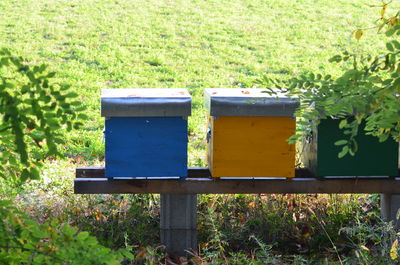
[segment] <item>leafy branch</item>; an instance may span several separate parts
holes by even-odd
[[[22,57],[13,56],[7,49],[1,49],[0,54],[0,177],[7,178],[20,183],[30,179],[39,179],[39,170],[42,160],[46,157],[59,155],[57,145],[63,143],[63,131],[69,131],[82,125],[81,120],[87,118],[82,112],[85,108],[78,99],[78,94],[70,91],[70,86],[62,84],[57,84],[52,81],[56,74],[47,70],[47,65],[32,66]]]
[[[328,62],[340,64],[345,70],[340,76],[334,77],[317,73],[307,73],[289,80],[283,80],[271,79],[265,76],[259,81],[263,84],[288,92],[289,96],[297,97],[301,102],[295,116],[299,117],[297,133],[289,139],[293,142],[311,132],[321,119],[330,117],[341,120],[339,127],[348,138],[344,140],[336,141],[336,145],[343,146],[338,157],[342,157],[348,153],[354,155],[358,148],[355,138],[360,132],[378,137],[381,142],[386,140],[390,137],[400,143],[400,43],[397,39],[400,34],[400,11],[393,16],[386,18],[386,12],[389,2],[381,5],[381,15],[378,26],[379,30],[386,29],[385,35],[392,39],[386,43],[386,53],[377,56],[353,54],[347,51],[332,57]],[[363,36],[363,31],[360,29],[354,32],[357,41]]]

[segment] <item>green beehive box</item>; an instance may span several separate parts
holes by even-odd
[[[303,139],[303,164],[307,167],[317,176],[323,177],[326,176],[397,176],[398,172],[398,166],[399,146],[397,142],[390,138],[384,142],[380,143],[378,138],[368,135],[363,134],[363,127],[360,133],[356,138],[358,145],[358,150],[354,156],[348,154],[342,158],[338,158],[338,154],[341,150],[343,146],[335,146],[334,143],[339,140],[347,138],[339,127],[340,120],[334,119],[323,119],[310,136]]]

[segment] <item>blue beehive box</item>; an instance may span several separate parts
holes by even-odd
[[[101,114],[105,119],[105,173],[107,178],[125,177],[131,178],[140,177],[187,177],[187,146],[188,142],[187,129],[187,118],[191,113],[191,98],[186,89],[103,89],[101,99]]]

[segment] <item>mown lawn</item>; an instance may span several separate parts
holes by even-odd
[[[56,72],[58,82],[70,83],[88,109],[86,113],[90,118],[81,130],[71,133],[66,137],[63,152],[68,158],[64,161],[50,161],[41,181],[29,184],[19,192],[18,200],[25,209],[40,220],[47,218],[56,218],[92,232],[103,244],[115,248],[132,243],[138,250],[138,257],[151,260],[156,250],[145,248],[158,243],[158,196],[72,196],[72,171],[75,166],[102,164],[104,155],[103,134],[103,120],[100,116],[100,92],[102,88],[166,88],[179,87],[188,88],[193,97],[193,113],[189,120],[189,165],[206,166],[205,147],[206,112],[202,102],[203,87],[249,87],[260,86],[256,80],[263,76],[289,78],[307,71],[336,74],[342,69],[328,62],[329,58],[345,49],[376,54],[384,47],[383,38],[371,30],[367,31],[360,42],[350,36],[355,29],[371,27],[375,19],[379,17],[379,9],[369,7],[372,1],[318,0],[174,0],[1,0],[0,5],[0,47],[5,47],[35,63],[45,62]],[[339,262],[338,255],[349,255],[349,262],[358,261],[367,262],[376,250],[369,247],[378,242],[382,227],[374,228],[379,219],[376,215],[377,197],[357,196],[338,196],[324,197],[296,196],[292,197],[274,196],[200,196],[199,238],[205,261],[226,263],[229,256],[232,263],[245,264],[251,259],[260,261],[253,264],[287,262],[315,264],[315,260]],[[349,237],[344,236],[343,227],[348,227]],[[251,239],[253,232],[261,242]],[[305,253],[309,256],[297,256]]]
[[[71,156],[83,155],[87,158],[103,156],[102,131],[103,121],[99,113],[100,92],[102,88],[155,87],[183,87],[189,89],[193,97],[193,115],[190,119],[190,165],[204,165],[204,146],[205,112],[202,106],[202,87],[256,87],[256,79],[263,74],[285,78],[307,71],[336,72],[335,66],[326,63],[330,57],[346,48],[375,52],[384,46],[373,31],[368,32],[360,43],[349,37],[354,29],[368,27],[378,14],[379,9],[367,7],[370,1],[347,1],[309,0],[292,1],[272,0],[210,0],[198,1],[122,0],[114,1],[81,0],[63,1],[5,0],[0,2],[0,46],[9,48],[35,62],[46,62],[57,72],[59,81],[71,84],[80,95],[83,103],[87,105],[90,118],[84,129],[69,136],[65,145],[66,153]]]

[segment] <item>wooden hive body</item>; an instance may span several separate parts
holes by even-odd
[[[102,115],[106,117],[105,124],[105,158],[106,164],[105,173],[108,178],[125,177],[187,177],[187,146],[188,142],[187,129],[187,117],[190,113],[190,97],[186,91],[179,90],[159,89],[155,90],[149,89],[145,90],[125,89],[125,91],[110,91],[103,92],[102,101]]]
[[[304,146],[304,151],[303,160],[304,164],[312,170],[316,176],[396,176],[398,168],[398,144],[391,138],[381,144],[377,138],[369,135],[363,135],[363,128],[360,128],[361,132],[356,138],[358,145],[358,150],[354,156],[348,155],[342,158],[338,158],[338,154],[341,150],[343,146],[335,146],[334,143],[339,140],[347,138],[339,128],[340,120],[330,118],[322,120],[313,133],[312,137],[303,142]]]
[[[289,178],[294,177],[295,161],[295,146],[288,144],[287,140],[295,131],[296,122],[292,115],[298,104],[292,100],[287,100],[283,102],[276,101],[270,98],[267,103],[264,99],[269,94],[259,94],[259,90],[249,89],[249,93],[254,93],[256,97],[262,98],[261,102],[251,102],[253,94],[237,95],[242,91],[219,89],[208,89],[206,93],[206,103],[210,110],[208,144],[208,163],[213,177],[284,177]],[[215,102],[213,98],[218,93],[222,94],[216,101],[221,100],[222,104]],[[272,109],[269,104],[273,104]]]

